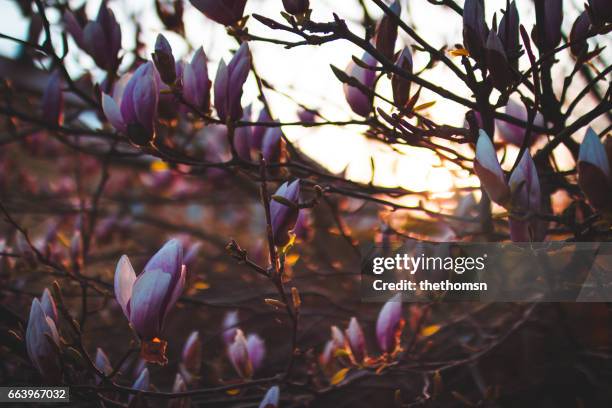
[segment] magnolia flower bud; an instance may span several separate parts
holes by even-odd
[[[282,0],[283,6],[286,12],[293,15],[300,15],[306,13],[310,7],[309,0]]]
[[[488,33],[488,29],[485,21],[484,10],[484,3],[480,0],[466,0],[464,4],[463,17],[463,42],[465,47],[469,52],[471,57],[478,62],[483,62],[485,55],[484,50],[484,46]]]
[[[147,368],[143,368],[139,375],[133,384],[131,388],[142,391],[148,391],[150,385],[149,372]],[[130,399],[133,397],[132,395]]]
[[[514,69],[518,69],[518,61],[520,54],[519,31],[519,18],[518,11],[516,7],[515,1],[512,1],[506,11],[500,22],[498,34],[505,51],[505,53],[510,64]]]
[[[149,261],[142,272],[137,278],[128,258],[124,254],[119,261],[115,274],[114,285],[116,297],[130,323],[143,342],[142,357],[150,362],[165,363],[165,358],[164,354],[166,343],[160,339],[166,317],[182,293],[185,281],[186,269],[182,263],[183,251],[180,241],[174,239],[167,242]]]
[[[502,168],[498,160],[494,146],[489,137],[484,130],[480,129],[476,149],[476,156],[474,162],[474,171],[479,178],[482,186],[491,200],[499,204],[503,205],[509,197],[509,191]]]
[[[563,0],[545,0],[543,6],[539,8],[536,8],[536,19],[538,25],[544,23],[544,27],[535,27],[535,42],[539,49],[543,51],[548,51],[552,50],[558,45],[562,38],[563,3]],[[544,13],[543,17],[538,14],[539,10]],[[540,33],[544,33],[544,38],[540,39]]]
[[[54,322],[57,327],[58,319],[58,313],[56,305],[50,292],[48,288],[45,288],[41,297],[40,302],[42,308],[46,316],[50,317]]]
[[[344,83],[343,87],[346,100],[353,111],[357,114],[364,117],[368,117],[372,110],[373,95],[364,93],[361,89]],[[352,59],[346,69],[346,73],[347,75],[356,79],[365,87],[372,90],[376,77],[376,72],[372,70],[360,67]],[[377,63],[376,59],[366,52],[362,57],[362,61],[370,67],[375,67]]]
[[[317,119],[318,112],[313,110],[307,109],[303,109],[302,107],[297,113],[298,118],[302,123],[307,124],[312,124],[316,122],[316,117]]]
[[[356,318],[357,317],[351,317],[348,327],[345,331],[346,337],[353,357],[356,363],[361,363],[367,355],[365,339],[362,328]]]
[[[289,243],[290,239],[289,232],[294,228],[298,215],[298,209],[300,190],[300,183],[298,179],[290,183],[284,182],[275,193],[276,196],[280,196],[287,201],[295,205],[291,206],[286,203],[277,201],[272,199],[270,203],[270,211],[272,228],[274,240],[274,244],[279,247],[283,247]]]
[[[331,336],[331,340],[333,344],[336,349],[341,349],[345,347],[345,338],[343,333],[336,325],[330,327]]]
[[[583,11],[576,19],[572,27],[569,38],[571,44],[570,49],[573,55],[577,57],[588,50],[588,44],[586,39],[589,33],[591,23],[589,15],[587,11]]]
[[[511,193],[511,200],[510,207],[512,211],[519,214],[510,217],[509,221],[511,240],[514,242],[535,242],[543,240],[545,233],[543,230],[544,223],[532,216],[540,211],[541,205],[541,194],[540,185],[535,165],[528,151],[524,151],[519,163],[511,175],[508,183]]]
[[[238,155],[242,160],[249,161],[251,160],[251,150],[252,128],[251,126],[240,126],[235,129],[233,142],[236,151]],[[251,120],[251,105],[248,105],[244,110],[242,120],[247,122]]]
[[[76,17],[70,10],[66,10],[63,15],[63,20],[64,26],[66,30],[73,38],[76,43],[81,49],[85,49],[83,38],[83,28],[81,24]]]
[[[501,41],[493,29],[492,29],[489,33],[485,47],[486,51],[486,62],[493,84],[497,89],[502,90],[506,89],[512,82],[514,76],[512,72]]]
[[[251,67],[248,43],[244,42],[240,47],[227,66],[223,60],[220,62],[215,80],[214,89],[215,95],[214,104],[220,119],[224,121],[234,121],[240,119],[243,113],[241,105],[242,89]]]
[[[26,346],[27,352],[33,364],[46,381],[59,381],[61,374],[61,368],[58,353],[60,342],[59,335],[53,318],[47,315],[38,299],[34,297],[31,307],[26,332]]]
[[[41,99],[42,119],[47,123],[54,126],[62,125],[63,120],[63,106],[64,102],[63,98],[61,73],[58,69],[50,75]]]
[[[239,322],[238,317],[238,311],[231,311],[226,313],[222,324],[223,332],[222,336],[224,341],[226,345],[230,345],[234,340],[236,336],[237,332],[237,327]]]
[[[228,356],[237,373],[243,378],[251,378],[256,370],[261,366],[261,363],[265,354],[265,345],[263,341],[259,336],[253,334],[245,338],[244,333],[238,328],[233,342],[228,348]]]
[[[521,147],[525,136],[525,129],[522,127],[500,119],[496,119],[495,123],[499,131],[499,134],[502,140],[508,143]],[[506,114],[527,123],[528,117],[528,113],[524,105],[512,99],[509,99],[505,109]],[[544,127],[545,123],[544,119],[540,112],[537,112],[533,124],[539,127]],[[534,134],[532,130],[532,134],[530,137],[530,146],[536,140],[539,134]]]
[[[381,350],[387,353],[393,352],[399,345],[399,336],[401,335],[402,321],[402,309],[401,294],[397,294],[384,304],[378,316],[376,327],[376,333],[378,344]]]
[[[190,63],[183,66],[183,72],[182,76],[183,82],[183,95],[186,101],[202,112],[208,112],[210,109],[210,94],[211,82],[209,79],[207,65],[207,58],[201,46],[195,53]]]
[[[190,0],[190,3],[207,17],[212,20],[220,24],[228,26],[233,25],[242,18],[247,0]]]
[[[121,29],[114,16],[113,12],[107,8],[105,1],[102,0],[96,20],[88,22],[83,31],[82,36],[82,42],[84,50],[91,56],[99,67],[108,71],[114,72],[119,64],[119,59],[118,54],[121,48]]]
[[[609,160],[604,146],[596,133],[589,127],[583,140],[580,146],[578,162],[578,181],[580,186],[593,208],[600,211],[610,211],[612,203],[611,177]]]
[[[201,368],[202,358],[202,345],[198,331],[193,331],[188,338],[183,347],[181,358],[181,372],[185,372],[186,376],[184,375],[186,380],[187,379],[189,383],[190,377],[199,374]]]
[[[391,83],[392,84],[393,98],[394,102],[401,107],[405,107],[410,99],[410,95],[411,81],[397,74],[392,74]],[[396,65],[400,68],[411,73],[413,72],[413,62],[411,53],[409,47],[404,47],[397,58]]]
[[[297,220],[294,229],[294,233],[296,237],[302,241],[306,241],[310,238],[312,231],[311,224],[310,213],[308,209],[301,209],[299,211]]]
[[[177,373],[173,384],[172,391],[174,393],[181,393],[187,391],[187,386],[185,380],[181,374]],[[168,408],[189,408],[192,406],[190,398],[185,397],[181,398],[175,398],[171,400],[168,404]]]
[[[278,125],[273,127],[269,127],[265,133],[262,141],[262,145],[261,149],[263,158],[265,159],[267,163],[277,163],[281,160],[282,146],[282,130]]]
[[[393,60],[395,45],[397,39],[398,25],[395,19],[385,13],[377,26],[375,39],[376,49],[389,60]],[[401,12],[401,7],[399,1],[395,0],[389,8],[398,19]]]
[[[264,397],[260,403],[258,408],[278,408],[279,400],[279,395],[280,391],[278,386],[272,386],[266,393]]]
[[[151,62],[147,62],[139,67],[130,78],[121,95],[110,96],[103,93],[102,104],[104,114],[116,130],[127,134],[131,141],[138,145],[147,145],[154,135],[159,95],[159,75]]]
[[[176,63],[173,55],[171,46],[165,37],[161,34],[159,34],[156,40],[154,53],[152,54],[152,58],[163,82],[171,86],[176,80]]]
[[[106,376],[110,375],[113,371],[112,366],[106,354],[102,349],[98,347],[96,351],[95,361],[94,361],[96,368]],[[96,375],[95,382],[96,380],[96,384],[100,384],[103,379]]]
[[[262,145],[263,139],[266,132],[269,128],[265,126],[253,126],[253,132],[251,141],[250,145],[253,150],[260,150]],[[258,117],[257,122],[262,122],[264,123],[273,121],[273,119],[269,116],[268,111],[263,107],[260,112]]]

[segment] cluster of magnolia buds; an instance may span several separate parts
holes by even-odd
[[[491,200],[500,205],[505,207],[511,211],[509,222],[511,239],[515,242],[523,242],[542,241],[546,233],[547,224],[535,216],[541,211],[541,193],[539,180],[535,165],[528,151],[524,151],[518,164],[507,181],[496,154],[495,148],[488,134],[482,128],[479,132],[476,148],[476,157],[474,161],[474,171],[479,178],[484,189]]]
[[[183,260],[183,250],[181,242],[174,239],[169,241],[147,262],[142,273],[137,277],[127,256],[122,256],[117,265],[114,281],[115,296],[131,326],[141,340],[141,356],[147,361],[162,364],[167,362],[165,355],[167,342],[161,338],[166,317],[182,293],[185,284],[186,270]]]
[[[325,344],[324,349],[319,358],[320,365],[327,374],[337,373],[338,365],[347,362],[355,366],[373,365],[386,360],[395,355],[401,350],[400,340],[404,325],[404,320],[402,316],[402,307],[401,294],[396,294],[385,303],[379,313],[376,324],[376,337],[379,349],[384,353],[378,358],[372,358],[368,356],[367,347],[363,330],[356,317],[351,317],[347,329],[343,332],[336,326],[331,326],[331,339]]]
[[[61,376],[60,349],[60,339],[57,327],[58,321],[58,315],[57,308],[49,290],[45,289],[40,299],[34,298],[32,302],[26,332],[26,346],[27,352],[34,366],[45,380],[50,382],[57,381]]]
[[[230,361],[234,369],[241,378],[246,379],[251,378],[257,370],[261,367],[266,351],[265,342],[256,334],[250,334],[246,336],[242,330],[238,327],[238,315],[236,311],[226,313],[223,323],[223,340],[226,346],[227,354]]]
[[[84,18],[79,18],[80,14],[75,14],[68,10],[64,14],[63,19],[66,29],[70,34],[78,46],[92,57],[97,66],[109,72],[115,72],[120,62],[119,53],[121,46],[121,30],[112,11],[106,6],[106,1],[102,1],[95,21],[84,21]]]

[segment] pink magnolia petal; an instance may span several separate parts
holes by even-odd
[[[120,305],[125,315],[129,320],[129,303],[132,296],[133,288],[135,282],[137,278],[133,268],[127,256],[123,255],[120,259],[117,265],[114,277],[114,288],[116,300]]]

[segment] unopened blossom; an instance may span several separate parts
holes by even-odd
[[[499,135],[504,142],[512,144],[521,147],[525,136],[525,128],[515,124],[500,119],[496,119],[495,122]],[[528,113],[524,104],[518,102],[513,99],[509,99],[504,109],[506,114],[524,122],[527,123],[528,119]],[[541,113],[537,111],[533,123],[534,126],[543,127],[545,126],[545,122]],[[532,130],[530,138],[530,145],[540,136],[538,133]]]
[[[391,80],[394,102],[401,107],[404,107],[410,99],[411,81],[400,75],[396,74],[392,74]],[[413,62],[411,53],[409,47],[404,47],[397,58],[396,66],[405,71],[412,74],[413,72]]]
[[[519,16],[515,1],[513,0],[509,5],[504,14],[499,24],[498,35],[504,48],[506,56],[512,68],[518,69],[518,61],[520,54],[519,31]]]
[[[589,5],[592,11],[592,15],[596,17],[598,21],[602,23],[604,22],[608,23],[612,23],[612,3],[608,0],[588,0]]]
[[[303,14],[308,11],[310,5],[309,0],[282,0],[283,6],[286,12],[293,15],[298,15]]]
[[[497,157],[494,146],[490,138],[484,130],[480,129],[476,149],[476,156],[474,162],[474,171],[479,178],[482,186],[491,200],[501,205],[505,203],[509,197],[509,189],[502,169]]]
[[[42,118],[47,123],[54,126],[62,125],[63,120],[63,110],[64,100],[62,90],[62,84],[61,73],[59,70],[55,70],[49,77],[47,84],[44,90],[41,101]]]
[[[373,97],[373,93],[366,93],[360,88],[344,83],[343,87],[346,100],[353,111],[357,114],[364,117],[368,117],[372,110]],[[376,77],[376,71],[364,68],[356,64],[352,59],[346,69],[346,74],[358,81],[367,89],[373,90]],[[376,59],[367,52],[360,59],[367,65],[374,68],[377,63]]]
[[[210,110],[210,94],[211,82],[209,78],[207,64],[207,58],[201,46],[194,54],[190,63],[183,65],[182,81],[183,85],[183,96],[187,102],[200,111],[205,113]]]
[[[580,56],[584,52],[588,51],[588,46],[587,39],[590,29],[591,24],[590,17],[588,11],[583,11],[576,19],[571,29],[569,38],[570,42],[570,50],[574,56]]]
[[[260,403],[258,408],[279,408],[279,397],[280,391],[278,386],[272,386],[266,393],[264,397]]]
[[[214,86],[214,104],[219,118],[225,122],[239,120],[243,114],[243,110],[241,104],[241,99],[243,91],[243,87],[248,75],[251,65],[248,43],[244,42],[227,65],[222,59],[217,70]]]
[[[294,233],[297,239],[304,241],[308,240],[312,234],[311,217],[311,212],[307,209],[300,209],[299,211],[297,220],[294,229]]]
[[[483,62],[485,57],[484,49],[489,30],[486,24],[485,20],[484,3],[480,0],[466,0],[464,4],[463,15],[463,42],[465,47],[469,52],[471,57],[478,62]]]
[[[578,180],[581,188],[591,205],[596,209],[600,211],[608,211],[612,210],[612,180],[610,168],[610,162],[606,152],[606,149],[596,133],[589,127],[580,146],[578,162]]]
[[[162,34],[159,34],[156,40],[154,52],[152,57],[161,79],[165,84],[171,85],[175,82],[177,77],[176,72],[176,64],[170,44]]]
[[[200,339],[198,331],[193,331],[188,338],[183,347],[181,355],[180,371],[185,379],[189,382],[196,376],[199,374],[201,368],[202,358],[202,343]]]
[[[40,299],[40,303],[45,315],[49,317],[57,324],[58,320],[58,313],[56,305],[54,300],[48,288],[45,288],[42,295]]]
[[[286,182],[281,185],[274,195],[282,197],[283,202],[272,199],[270,202],[270,212],[272,229],[274,240],[274,244],[279,247],[283,247],[289,243],[290,239],[289,233],[294,227],[298,217],[298,209],[300,190],[300,181],[295,179],[292,183]]]
[[[318,112],[313,110],[307,109],[303,109],[298,110],[297,114],[298,118],[302,123],[307,124],[312,124],[316,122],[316,117],[317,119]]]
[[[28,355],[34,366],[45,380],[54,382],[59,380],[61,375],[61,368],[58,354],[60,345],[60,338],[56,327],[56,323],[51,316],[47,315],[39,299],[34,298],[32,302],[26,332],[26,347]]]
[[[102,1],[99,8],[96,20],[87,22],[86,26],[82,28],[77,19],[70,11],[66,11],[64,15],[64,23],[68,32],[71,34],[77,44],[92,57],[97,66],[105,70],[114,72],[117,68],[119,64],[119,52],[121,48],[121,29],[115,18],[114,14],[107,6],[106,1]]]
[[[228,26],[233,25],[243,17],[244,10],[247,0],[190,0],[190,3],[207,17],[220,24]]]
[[[380,349],[386,353],[392,353],[399,345],[399,337],[401,333],[400,331],[403,324],[401,294],[397,294],[384,304],[379,313],[376,325],[376,336]]]
[[[509,222],[511,240],[514,242],[535,242],[542,241],[545,235],[545,223],[537,219],[536,214],[540,212],[541,204],[541,194],[540,185],[536,168],[532,158],[528,151],[524,151],[519,163],[510,176],[508,184],[511,191],[511,202],[509,207],[515,215],[510,215]]]
[[[105,115],[114,128],[120,132],[125,133],[132,142],[138,145],[146,145],[152,140],[155,130],[159,96],[159,76],[152,62],[147,62],[139,67],[129,79],[124,89],[115,91],[112,97],[106,93],[102,95],[102,106]]]
[[[331,334],[331,340],[336,348],[344,348],[345,346],[345,338],[343,333],[338,327],[334,325],[335,326],[331,326],[330,330]]]
[[[499,37],[495,31],[491,30],[488,35],[485,47],[485,56],[487,68],[489,69],[490,77],[494,86],[500,90],[504,90],[512,83],[514,76],[509,63],[502,43]]]
[[[165,350],[167,343],[161,339],[165,319],[182,293],[185,281],[186,269],[182,263],[183,251],[180,241],[174,239],[169,241],[149,260],[141,274],[137,278],[127,256],[123,255],[119,261],[116,269],[114,282],[115,296],[122,308],[131,325],[142,340],[142,357],[150,362],[165,363]]]
[[[240,126],[235,129],[234,134],[234,138],[233,143],[237,154],[242,160],[249,161],[251,160],[251,142],[253,130],[251,126]],[[251,105],[248,105],[244,110],[242,120],[248,122],[251,120]]]
[[[172,391],[174,393],[182,393],[188,390],[185,378],[179,373],[177,373],[173,384]],[[168,404],[168,408],[188,408],[192,406],[191,399],[187,397],[180,398],[173,398]]]
[[[263,158],[265,159],[267,163],[275,163],[279,162],[281,158],[282,148],[282,129],[278,126],[274,126],[268,128],[264,135],[262,142],[261,150]]]
[[[258,126],[254,125],[253,129],[251,141],[251,148],[254,150],[260,150],[261,148],[264,136],[269,127],[265,126]],[[264,106],[261,110],[258,116],[257,123],[265,123],[272,122],[273,120],[268,113],[267,109]]]
[[[345,335],[352,355],[356,363],[361,363],[367,355],[365,339],[363,331],[356,317],[351,317],[348,327],[345,331]]]
[[[230,311],[225,314],[222,326],[223,330],[222,336],[225,344],[230,345],[234,340],[236,336],[238,328],[237,327],[239,322],[238,317],[238,311]]]
[[[150,383],[150,379],[149,372],[147,368],[143,368],[142,370],[135,381],[132,386],[132,388],[141,391],[148,391],[149,389]]]
[[[544,13],[543,23],[544,25],[540,31],[539,27],[535,27],[535,42],[541,51],[551,51],[559,44],[562,38],[563,5],[563,0],[546,0],[545,5],[542,9]],[[540,39],[540,33],[544,33],[544,38]],[[540,24],[539,17],[538,15],[538,24]]]
[[[106,354],[99,346],[96,350],[95,360],[94,363],[97,369],[102,373],[107,376],[111,374],[113,370],[112,366]],[[103,379],[96,375],[95,382],[96,380],[96,384],[100,384]]]
[[[389,7],[389,8],[396,18],[393,17],[385,13],[378,24],[376,29],[375,44],[378,51],[385,56],[388,60],[392,61],[395,51],[395,44],[397,39],[398,29],[397,18],[399,18],[401,11],[401,6],[398,0],[395,0]]]
[[[256,370],[260,367],[265,355],[265,345],[262,339],[258,336],[253,334],[246,337],[242,331],[239,328],[233,341],[229,346],[227,350],[229,359],[237,373],[243,378],[251,378]]]

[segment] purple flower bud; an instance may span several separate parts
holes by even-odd
[[[543,27],[536,27],[535,30],[536,35],[534,41],[540,50],[545,51],[549,51],[554,49],[558,45],[562,38],[563,3],[563,0],[544,0],[542,6],[536,8],[536,19],[538,25],[543,23]],[[540,33],[543,33],[545,38],[540,39]],[[539,15],[540,11],[544,13],[544,16]]]
[[[228,356],[236,372],[243,378],[251,378],[253,373],[253,368],[249,357],[249,353],[246,339],[242,330],[238,329],[235,337],[232,343],[228,348]]]
[[[604,146],[596,133],[589,127],[580,146],[578,162],[578,180],[581,188],[592,206],[599,211],[608,211],[612,209],[612,201],[611,176],[609,160]]]
[[[243,91],[243,86],[246,80],[251,67],[248,43],[244,42],[240,47],[227,66],[221,59],[215,80],[214,89],[215,95],[214,104],[220,119],[224,121],[234,121],[240,119],[243,113],[241,103],[241,99]]]
[[[488,29],[485,20],[484,5],[482,0],[466,0],[464,4],[463,17],[463,42],[465,47],[469,52],[471,57],[478,62],[482,62],[485,56],[484,45],[488,35]]]
[[[70,10],[66,10],[63,15],[64,26],[67,32],[72,36],[76,43],[81,49],[85,49],[83,38],[83,28],[77,18]]]
[[[183,96],[188,102],[199,110],[206,113],[210,110],[210,94],[211,82],[208,75],[207,58],[201,46],[195,53],[190,63],[183,66]]]
[[[387,353],[393,352],[399,344],[399,338],[402,325],[402,309],[401,294],[398,293],[386,302],[383,306],[378,316],[376,327],[376,334],[378,343],[381,350]]]
[[[331,326],[330,330],[331,334],[331,340],[336,350],[337,349],[341,349],[345,347],[345,340],[343,332],[336,326],[334,325],[335,326]]]
[[[280,391],[278,386],[272,386],[266,393],[259,405],[259,408],[278,408],[279,400],[279,395]]]
[[[319,112],[308,109],[300,109],[297,113],[298,118],[302,123],[307,124],[312,124],[316,122],[316,118]]]
[[[174,393],[178,393],[187,391],[187,387],[185,381],[183,377],[180,373],[176,373],[175,380],[172,388],[172,392]],[[178,404],[180,405],[172,405],[173,408],[176,407],[182,407],[182,405]],[[172,400],[175,401],[177,400]]]
[[[324,349],[319,358],[319,363],[325,368],[331,367],[330,366],[333,361],[335,350],[337,349],[333,340],[330,340],[326,342]]]
[[[62,125],[63,119],[63,107],[64,101],[63,99],[61,74],[59,70],[55,70],[49,77],[47,84],[43,93],[41,101],[42,119],[47,123],[54,126]]]
[[[263,138],[266,132],[269,128],[265,126],[253,126],[253,132],[251,142],[251,148],[254,150],[260,150],[262,145]],[[266,109],[262,108],[258,117],[257,122],[261,122],[265,123],[268,122],[272,122],[273,120],[269,115]]]
[[[237,332],[237,326],[239,322],[238,317],[238,311],[231,311],[226,313],[223,322],[222,326],[223,330],[223,339],[226,345],[230,345],[234,340],[236,336]]]
[[[46,315],[39,300],[36,297],[32,302],[26,333],[26,346],[27,352],[33,364],[42,376],[48,381],[57,381],[60,379],[61,371],[58,353],[60,340],[55,323],[50,316]]]
[[[502,205],[509,199],[509,191],[503,171],[497,157],[494,146],[490,138],[484,130],[480,129],[476,149],[476,156],[474,162],[474,171],[479,178],[482,186],[487,193],[490,199],[498,204]]]
[[[311,232],[311,225],[310,212],[306,209],[300,209],[299,211],[297,220],[294,229],[294,233],[296,237],[302,241],[306,241],[310,238]]]
[[[258,370],[261,366],[266,353],[265,345],[264,341],[258,335],[254,334],[249,334],[247,337],[247,348],[250,362],[254,372]]]
[[[367,355],[365,339],[362,329],[356,317],[351,317],[348,327],[345,332],[352,355],[356,363],[361,363]]]
[[[571,44],[570,49],[573,55],[577,57],[581,55],[584,52],[588,51],[588,44],[586,39],[589,33],[590,29],[591,23],[589,15],[587,11],[583,11],[576,19],[573,25],[571,30],[569,39]]]
[[[537,218],[527,219],[526,218],[540,211],[541,194],[540,185],[536,168],[529,152],[525,150],[519,163],[511,175],[508,183],[511,193],[511,203],[510,208],[516,215],[510,217],[509,221],[511,240],[514,242],[535,242],[543,240],[541,223]]]
[[[242,160],[249,161],[251,160],[251,150],[252,128],[251,126],[240,126],[235,129],[234,138],[234,146],[236,151],[238,155]],[[251,104],[244,109],[242,120],[248,122],[251,120]]]
[[[282,146],[282,130],[278,125],[273,127],[269,127],[265,133],[262,141],[262,145],[261,149],[263,157],[267,163],[277,163],[281,160]]]
[[[389,60],[392,61],[394,56],[395,44],[397,39],[398,27],[396,20],[385,13],[384,15],[378,24],[376,30],[375,41],[376,49]],[[392,12],[399,18],[401,11],[401,7],[399,1],[395,0],[389,7]]]
[[[58,313],[56,305],[54,300],[48,288],[45,288],[41,297],[40,302],[42,308],[46,316],[50,317],[54,322],[57,327],[58,319]]]
[[[612,3],[608,0],[588,0],[589,5],[592,10],[592,14],[600,21],[603,22],[612,23]]]
[[[368,117],[372,110],[373,94],[368,95],[360,89],[350,85],[345,82],[343,86],[344,90],[345,98],[353,111],[357,114],[364,117]],[[372,70],[363,68],[351,60],[346,69],[346,74],[354,78],[367,88],[372,89],[374,85],[376,77],[376,72]],[[377,63],[376,59],[366,52],[362,57],[362,61],[370,67],[375,67]]]
[[[399,106],[404,107],[408,103],[410,96],[411,81],[397,74],[393,74],[391,79],[394,102]],[[411,53],[409,47],[404,47],[397,58],[396,65],[400,68],[411,73],[413,72],[413,62]]]
[[[106,354],[99,346],[96,350],[95,363],[96,368],[106,376],[110,375],[113,371],[112,366]],[[102,380],[97,374],[95,380],[97,384],[101,384]]]
[[[518,69],[518,61],[520,54],[519,31],[519,18],[518,11],[516,7],[515,1],[512,1],[506,11],[500,22],[498,34],[505,50],[506,55],[510,64],[514,69]]]
[[[120,100],[112,98],[108,94],[103,94],[102,105],[105,115],[114,128],[121,132],[126,133],[132,142],[138,145],[146,145],[153,137],[159,98],[159,75],[151,61],[139,67],[130,78],[121,96]]]
[[[276,246],[283,247],[289,243],[290,239],[289,232],[294,228],[298,215],[298,209],[300,190],[300,183],[298,179],[290,183],[286,182],[282,184],[274,195],[282,197],[286,200],[296,205],[292,207],[284,203],[272,199],[270,203],[270,211],[274,242]]]
[[[286,12],[293,15],[300,15],[306,13],[310,7],[309,0],[282,0],[283,5]]]
[[[149,372],[147,368],[144,368],[140,373],[138,377],[133,384],[131,388],[142,391],[148,391],[150,385]]]
[[[512,72],[501,41],[495,31],[491,30],[489,33],[486,44],[486,62],[493,84],[497,89],[502,90],[506,89],[513,81],[514,75]]]
[[[149,261],[142,272],[137,278],[128,258],[124,255],[119,261],[115,274],[114,285],[116,298],[133,328],[143,340],[152,340],[160,338],[166,317],[182,293],[185,281],[186,269],[182,263],[182,247],[179,240],[174,239],[167,242]]]
[[[121,48],[121,29],[114,16],[113,12],[107,8],[105,1],[102,0],[96,20],[88,22],[83,31],[82,40],[84,50],[91,56],[99,67],[108,71],[114,72],[119,64],[118,54]]]
[[[496,119],[495,122],[498,129],[501,139],[507,143],[513,144],[520,147],[523,142],[525,134],[525,129],[517,125],[504,121],[500,119]],[[505,109],[506,114],[524,122],[528,121],[528,114],[524,105],[513,100],[514,99],[509,99]],[[534,121],[534,125],[540,127],[545,127],[545,122],[541,113],[537,112]],[[539,135],[532,134],[530,138],[530,145],[536,140]]]
[[[193,375],[197,375],[200,371],[202,359],[202,344],[197,331],[193,331],[188,338],[184,345],[181,356],[182,366],[189,374]]]
[[[228,26],[233,25],[242,18],[247,0],[190,0],[190,3],[207,17],[212,20],[220,24]]]
[[[156,40],[154,53],[152,54],[152,58],[163,82],[171,86],[176,80],[176,64],[170,44],[162,34],[159,34]]]

